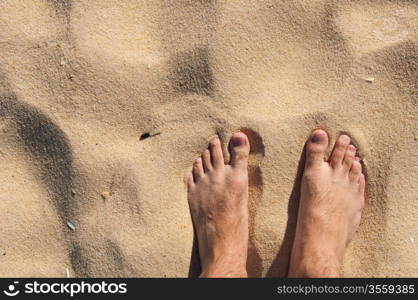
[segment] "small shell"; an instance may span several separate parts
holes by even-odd
[[[374,82],[375,78],[373,77],[366,77],[365,80],[366,81],[370,83]]]
[[[73,231],[77,230],[76,229],[75,225],[71,222],[69,221],[67,221],[67,226]]]

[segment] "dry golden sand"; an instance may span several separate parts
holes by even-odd
[[[334,139],[341,132],[349,133],[360,150],[368,177],[368,201],[359,230],[346,255],[344,270],[345,276],[418,276],[417,126],[418,3],[413,0],[326,1],[322,0],[252,1],[191,0],[187,1],[29,0],[1,0],[0,6],[0,276],[68,276],[93,276],[186,276],[198,273],[197,257],[192,254],[193,232],[186,196],[185,175],[212,135],[219,134],[226,147],[231,131],[241,128],[249,134],[252,146],[250,169],[252,231],[248,267],[251,276],[285,276],[295,224],[298,184],[297,175],[305,140],[311,129],[318,126],[326,128]]]

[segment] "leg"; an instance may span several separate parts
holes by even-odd
[[[345,135],[338,137],[329,161],[325,161],[325,152],[328,146],[328,137],[325,131],[317,129],[313,132],[306,144],[306,163],[301,185],[301,191],[296,232],[291,258],[289,273],[289,277],[339,277],[344,253],[347,246],[351,240],[360,222],[361,212],[365,202],[365,180],[359,159],[356,155],[356,148],[350,144],[350,138]]]
[[[231,159],[230,164],[225,165],[220,140],[216,137],[211,140],[209,150],[205,150],[200,158],[195,161],[192,172],[188,181],[188,200],[197,237],[202,269],[201,277],[247,277],[246,266],[248,243],[248,185],[247,162],[250,148],[248,139],[244,133],[238,132],[232,136],[230,144]]]

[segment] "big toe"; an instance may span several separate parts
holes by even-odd
[[[233,167],[246,169],[247,167],[248,159],[250,150],[250,146],[249,141],[246,135],[242,132],[237,132],[232,135],[229,148],[231,156],[231,160],[230,163]]]
[[[328,145],[328,136],[325,131],[320,129],[315,129],[311,134],[306,144],[306,165],[309,166],[319,165],[323,163],[325,158],[325,153],[327,149]]]

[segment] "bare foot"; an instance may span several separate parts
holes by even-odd
[[[329,161],[325,161],[325,152],[328,146],[328,137],[325,131],[317,129],[311,135],[306,144],[306,163],[302,180],[296,233],[291,256],[289,277],[341,277],[340,270],[345,250],[352,238],[360,222],[361,212],[365,202],[365,179],[359,159],[356,155],[356,148],[350,144],[350,138],[346,135],[341,135],[336,142]]]
[[[250,147],[248,139],[244,133],[238,132],[233,134],[230,144],[231,163],[225,166],[220,140],[216,137],[210,141],[209,150],[205,150],[201,157],[197,159],[193,165],[193,170],[188,180],[188,200],[197,237],[202,269],[201,277],[247,277],[246,266],[248,243],[248,183],[247,164]]]

